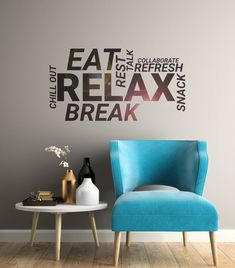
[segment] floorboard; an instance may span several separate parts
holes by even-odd
[[[208,267],[207,263],[205,262],[198,252],[194,248],[191,244],[192,243],[188,243],[186,248],[183,245],[183,243],[168,243],[168,246],[172,252],[179,266],[182,267],[186,268],[187,267],[193,267],[191,268],[198,267],[198,268],[205,267],[203,268]]]
[[[94,243],[61,243],[61,261],[55,261],[55,243],[35,243],[32,248],[28,243],[0,243],[0,268],[76,268],[95,268],[112,267],[113,261],[113,243],[101,243],[97,250]],[[174,268],[181,267],[200,268],[213,267],[211,249],[209,243],[188,243],[187,247],[183,247],[183,243],[131,243],[130,247],[126,247],[125,243],[121,243],[120,255],[118,268]],[[218,243],[219,268],[235,268],[235,243]]]
[[[197,250],[206,263],[210,266],[213,266],[213,261],[211,251],[210,243],[193,243],[193,247]],[[235,266],[231,259],[222,252],[218,246],[218,255],[219,267],[234,268],[235,268]]]
[[[150,264],[151,267],[155,268],[167,268],[172,267],[177,268],[175,267],[180,267],[177,262],[173,254],[167,244],[168,243],[145,243],[145,246]]]
[[[24,268],[33,267],[40,258],[41,260],[41,257],[46,249],[47,246],[45,245],[40,244],[36,244],[32,247],[28,244],[21,247],[19,246],[21,245],[16,245],[20,247],[19,249],[13,258],[10,259],[7,263],[7,267],[11,267]]]
[[[144,243],[133,243],[129,246],[131,247],[126,247],[126,245],[124,242],[122,245],[122,268],[132,267],[139,268],[149,268],[151,267],[149,261],[146,249]]]
[[[38,259],[36,263],[31,267],[38,268],[64,268],[67,260],[68,255],[72,247],[72,243],[61,243],[61,253],[60,260],[59,262],[55,260],[55,243],[48,243],[48,244],[42,254],[40,259]],[[41,243],[42,246],[45,243]]]
[[[78,267],[89,268],[93,267],[93,264],[96,252],[96,248],[94,244],[95,243],[73,243],[72,247],[68,255],[64,265],[63,268],[76,268]]]
[[[112,266],[113,262],[113,254],[114,250],[113,243],[101,243],[99,248],[96,250],[95,259],[94,257],[93,267],[95,268],[100,267],[98,268],[108,267]],[[120,249],[119,265],[116,267],[121,267],[122,254]]]
[[[17,258],[18,253],[25,249],[27,247],[28,243],[5,243],[1,246],[0,251],[0,267],[10,267],[11,265],[10,263],[16,258]]]
[[[221,251],[232,260],[235,265],[235,243],[219,243],[218,246]]]

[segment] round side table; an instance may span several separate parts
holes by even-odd
[[[84,212],[88,212],[94,239],[97,247],[99,247],[99,242],[97,233],[95,220],[94,211],[105,209],[108,205],[107,203],[103,202],[99,202],[99,204],[95,205],[91,205],[87,206],[83,205],[67,204],[59,204],[55,206],[25,206],[24,207],[22,203],[18,203],[15,205],[15,209],[29,212],[33,212],[32,228],[31,233],[31,241],[30,239],[31,246],[33,246],[34,238],[35,238],[35,234],[40,213],[50,213],[55,214],[56,224],[55,223],[56,235],[56,260],[60,260],[60,252],[61,236],[62,218],[62,214],[69,213]]]

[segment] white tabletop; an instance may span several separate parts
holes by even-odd
[[[57,213],[65,213],[82,212],[93,211],[105,209],[108,205],[107,203],[100,201],[99,204],[95,205],[86,205],[66,204],[59,204],[55,206],[23,206],[23,204],[21,203],[17,203],[15,206],[16,209],[24,211],[33,212],[38,212]]]

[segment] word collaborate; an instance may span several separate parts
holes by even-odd
[[[50,83],[49,90],[49,107],[54,110],[59,103],[69,100],[67,104],[65,116],[65,121],[73,121],[78,120],[83,121],[87,120],[92,121],[137,121],[138,108],[142,102],[159,102],[160,100],[169,102],[176,103],[176,110],[183,112],[186,110],[186,97],[185,93],[186,89],[185,75],[183,72],[183,65],[178,58],[153,58],[139,57],[135,59],[133,50],[117,48],[106,48],[100,51],[96,47],[88,52],[83,48],[71,48],[69,54],[67,66],[67,71],[63,73],[58,73],[55,66],[49,65],[49,79]],[[151,84],[151,89],[148,85]]]

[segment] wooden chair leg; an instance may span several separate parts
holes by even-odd
[[[217,250],[216,237],[216,233],[214,232],[209,232],[211,247],[213,259],[214,266],[217,266],[218,264]]]
[[[183,232],[183,244],[185,248],[187,246],[188,236],[186,232]]]
[[[130,231],[126,232],[126,246],[129,247],[130,245]]]
[[[121,236],[121,232],[115,232],[115,236],[114,247],[114,266],[117,266],[118,264],[119,255],[120,249]]]
[[[33,246],[35,235],[37,227],[39,216],[39,212],[34,212],[33,214],[32,227],[31,234],[30,245]]]

